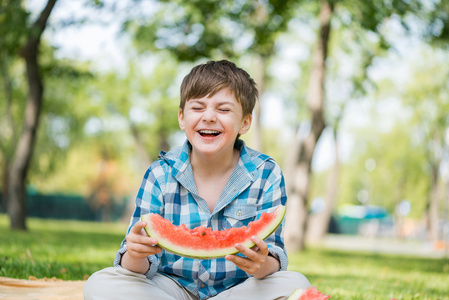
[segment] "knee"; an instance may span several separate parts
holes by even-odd
[[[107,268],[96,272],[89,277],[85,284],[83,289],[83,293],[84,299],[97,299],[97,296],[98,292],[104,291],[104,287],[108,282],[108,278],[107,280],[108,274],[114,270],[110,270],[115,268],[112,267],[111,268]]]
[[[311,286],[311,285],[307,278],[302,274],[297,272],[289,271],[283,271],[282,273],[281,271],[283,277],[285,277],[285,283],[289,285],[291,288],[296,289],[305,289]]]

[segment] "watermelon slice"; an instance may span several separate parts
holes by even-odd
[[[234,246],[236,242],[250,248],[255,245],[251,240],[251,236],[257,236],[262,239],[264,239],[271,235],[278,227],[281,223],[285,215],[286,207],[281,205],[274,211],[270,213],[262,213],[259,219],[249,223],[247,227],[232,228],[220,231],[200,226],[191,230],[186,228],[185,224],[178,226],[173,225],[170,221],[165,219],[158,214],[151,213],[142,215],[141,219],[147,222],[145,230],[148,235],[157,239],[160,247],[172,253],[186,257],[202,259],[211,259],[221,257],[239,252]]]
[[[316,287],[309,287],[311,288],[303,289],[296,289],[290,296],[287,300],[326,300],[330,298],[332,296],[330,296],[323,294],[319,291],[318,291]]]

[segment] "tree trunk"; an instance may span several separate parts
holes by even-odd
[[[435,241],[439,239],[438,233],[439,229],[438,227],[439,223],[439,210],[440,188],[438,182],[438,173],[437,169],[433,168],[431,182],[431,187],[429,203],[428,208],[428,235],[430,240]]]
[[[308,242],[313,243],[317,243],[323,240],[326,235],[327,234],[331,217],[334,210],[337,197],[338,187],[338,182],[340,165],[339,156],[339,148],[337,140],[338,136],[337,129],[336,126],[333,131],[335,145],[334,149],[335,161],[332,168],[328,182],[327,193],[325,200],[325,207],[323,211],[316,214],[311,218],[309,218],[309,222],[307,226],[307,232],[306,236]]]
[[[7,209],[8,190],[9,182],[9,172],[11,165],[12,155],[12,151],[17,141],[17,134],[15,124],[13,118],[11,109],[13,100],[13,93],[12,82],[11,78],[9,74],[7,59],[6,55],[0,58],[0,71],[3,78],[4,91],[6,102],[6,110],[5,115],[6,123],[10,128],[10,134],[6,136],[5,140],[0,143],[1,150],[4,156],[4,165],[2,169],[3,174],[2,175],[3,180],[2,183],[2,198],[1,211],[6,213]]]
[[[9,185],[9,178],[10,162],[6,156],[5,159],[4,165],[2,171],[2,195],[1,212],[3,213],[7,212],[8,187]]]
[[[43,86],[39,71],[38,56],[40,40],[42,34],[45,29],[48,18],[55,4],[56,0],[49,0],[46,6],[37,20],[30,29],[28,40],[21,51],[21,55],[24,59],[26,64],[26,76],[29,89],[25,111],[25,117],[23,130],[19,138],[11,168],[9,178],[8,201],[8,211],[11,229],[17,229],[26,230],[26,179],[30,161],[32,157],[42,104]]]
[[[130,120],[128,120],[129,127],[135,142],[140,163],[142,171],[146,170],[151,163],[152,162],[148,154],[144,144],[141,137],[139,130],[135,124]]]
[[[436,132],[433,141],[433,151],[434,161],[431,165],[431,180],[430,195],[428,205],[428,235],[430,240],[435,241],[440,240],[438,235],[439,231],[439,205],[441,194],[441,192],[439,184],[439,180],[442,157],[443,145],[442,141],[443,141],[442,135],[440,132]]]
[[[294,181],[291,185],[289,204],[287,212],[286,238],[286,245],[292,251],[298,251],[304,249],[307,218],[307,205],[310,186],[312,157],[317,143],[325,127],[324,108],[324,96],[325,64],[331,27],[331,20],[334,8],[333,3],[322,0],[319,16],[320,28],[319,30],[318,43],[313,55],[313,65],[309,85],[307,99],[308,107],[311,113],[311,127],[307,136],[299,148],[299,157],[293,175]]]

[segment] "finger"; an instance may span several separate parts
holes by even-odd
[[[268,255],[268,247],[266,243],[260,238],[256,236],[252,236],[251,239],[256,246],[254,247],[253,248],[254,251],[259,252],[264,255]],[[256,249],[257,247],[257,251]]]
[[[159,252],[162,250],[159,246],[155,246],[142,244],[137,244],[133,243],[129,245],[127,245],[127,249],[128,251],[132,251],[138,253],[149,253],[153,254],[155,252]]]
[[[258,264],[255,263],[249,259],[235,255],[229,255],[225,256],[225,259],[234,263],[237,267],[250,274],[254,272],[259,268]]]
[[[241,244],[236,244],[234,247],[242,254],[248,257],[248,258],[252,258],[257,252]]]
[[[257,262],[264,261],[265,259],[268,254],[268,248],[265,242],[259,238],[255,237],[253,237],[252,236],[253,242],[257,244],[253,247],[251,249],[240,244],[236,244],[235,247],[239,251],[250,259]]]
[[[249,266],[249,263],[247,258],[242,257],[235,255],[227,255],[226,254],[225,259],[232,262],[237,265],[237,267],[241,268],[242,269],[245,267]]]
[[[133,244],[128,247],[127,250],[128,251],[130,256],[135,257],[145,257],[147,256],[156,254],[162,251],[161,247],[156,246],[152,246],[139,244]]]
[[[147,227],[147,222],[143,221],[141,221],[137,222],[131,229],[130,232],[134,233],[135,234],[141,234],[142,230],[146,225]]]
[[[250,249],[256,252],[257,252],[261,249],[259,247],[255,245],[256,246],[251,247]]]
[[[126,237],[127,244],[134,243],[138,244],[142,244],[146,245],[153,246],[158,244],[158,240],[156,238],[150,237],[147,235],[143,235],[137,234],[133,232],[130,232]]]

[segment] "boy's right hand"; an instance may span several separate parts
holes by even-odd
[[[143,228],[148,224],[144,221],[139,221],[132,227],[130,231],[126,237],[127,247],[127,251],[132,258],[145,258],[149,255],[153,255],[158,253],[162,251],[161,247],[156,246],[158,242],[157,239],[148,236]]]
[[[149,237],[145,232],[143,228],[148,224],[143,221],[139,221],[132,227],[130,231],[126,237],[127,247],[127,251],[123,255],[121,261],[121,266],[124,268],[134,272],[145,274],[149,270],[150,264],[146,256],[157,254],[163,250],[157,246],[158,241],[154,238]]]

